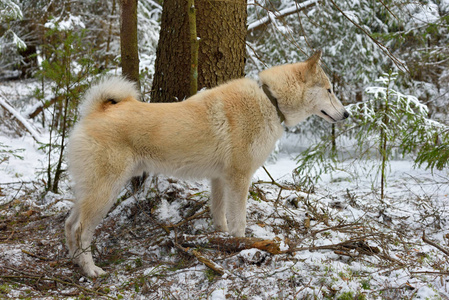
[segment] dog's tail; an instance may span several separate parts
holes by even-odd
[[[95,84],[88,89],[80,106],[80,113],[82,118],[96,111],[99,111],[104,103],[108,102],[117,103],[129,97],[132,97],[136,99],[140,99],[140,93],[135,83],[119,76],[108,76],[101,79]]]

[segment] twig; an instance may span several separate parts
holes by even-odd
[[[225,270],[221,266],[209,259],[204,256],[199,252],[195,250],[189,248],[185,248],[179,244],[175,242],[174,244],[176,248],[190,255],[190,256],[194,256],[196,259],[215,272],[220,275],[224,275],[225,274]]]
[[[9,267],[5,266],[6,269],[8,269],[23,275],[0,275],[0,278],[9,279],[31,279],[38,280],[53,281],[58,282],[65,285],[73,286],[85,292],[95,294],[106,297],[110,299],[116,299],[110,296],[109,296],[104,293],[87,288],[72,282],[62,280],[56,277],[39,276]]]
[[[300,292],[306,288],[309,288],[311,283],[313,279],[314,278],[311,278],[308,284],[304,285],[303,287],[299,289],[295,295],[295,300],[296,298]]]
[[[32,279],[36,280],[53,281],[58,282],[65,285],[73,286],[85,292],[95,294],[106,297],[110,299],[117,299],[115,298],[107,295],[101,292],[96,291],[82,286],[75,283],[70,282],[59,279],[55,277],[46,277],[30,275],[0,275],[0,278],[7,279]]]
[[[21,251],[26,254],[33,257],[37,258],[41,260],[48,261],[52,259],[50,259],[45,257],[39,256],[30,252],[26,250],[22,249]]]
[[[19,193],[21,191],[24,184],[24,182],[21,182],[21,184],[16,193],[12,198],[11,200],[7,202],[0,205],[0,207],[5,206],[14,201]]]
[[[273,184],[283,189],[290,190],[294,190],[296,189],[286,186],[282,185],[276,182],[275,180],[268,171],[265,166],[262,166],[262,167],[265,171],[271,180],[271,182],[260,181],[260,180],[254,183],[258,184],[263,183]]]
[[[315,230],[311,231],[311,235],[314,236],[317,234],[325,231],[338,229],[348,227],[356,226],[360,227],[361,226],[360,223],[351,223],[349,224],[340,224],[335,226],[324,228],[325,229]]]
[[[422,240],[426,243],[433,246],[438,249],[444,253],[449,256],[449,251],[445,249],[439,245],[432,241],[426,238],[425,233],[425,231],[423,231]]]
[[[10,182],[0,183],[0,185],[8,185],[21,184],[23,184],[21,185],[31,183],[34,181],[17,181],[13,182]]]
[[[379,292],[383,291],[392,290],[396,290],[403,289],[414,290],[415,288],[408,283],[405,283],[401,285],[396,287],[387,287],[383,289],[378,290]]]
[[[309,250],[309,251],[318,250],[336,250],[355,249],[361,253],[370,254],[378,254],[381,250],[376,247],[370,246],[363,241],[364,237],[362,237],[356,240],[350,240],[342,242],[342,243],[326,245],[318,246],[304,247],[292,248],[282,252],[287,253],[300,251],[304,251]]]
[[[198,217],[203,215],[204,214],[208,211],[207,207],[206,209],[202,211],[195,214],[194,215],[184,219],[184,220],[179,222],[175,224],[171,224],[165,227],[168,229],[179,227],[192,220],[198,218]]]
[[[9,241],[13,236],[15,232],[15,229],[13,229],[11,233],[6,240],[7,241]]]
[[[413,271],[409,273],[414,274],[425,274],[441,276],[448,276],[449,274],[449,272],[441,272],[425,271]]]
[[[387,47],[377,40],[365,29],[354,21],[348,16],[346,14],[333,0],[329,0],[343,16],[359,29],[375,43],[394,63],[399,69],[405,71],[405,72],[409,72],[405,63],[401,62],[398,58],[395,57]]]
[[[445,276],[449,275],[449,272],[440,272],[424,271],[413,271],[409,273],[412,274],[425,274],[441,276]]]

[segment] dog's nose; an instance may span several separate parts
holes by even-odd
[[[347,119],[350,115],[346,110],[343,115],[344,115],[344,119]]]

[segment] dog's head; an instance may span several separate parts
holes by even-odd
[[[346,119],[349,115],[341,103],[336,97],[334,93],[330,82],[327,76],[320,66],[321,51],[318,51],[307,60],[299,63],[286,65],[278,66],[263,71],[258,75],[263,84],[267,86],[272,95],[277,99],[278,103],[279,109],[285,116],[285,124],[288,126],[294,126],[308,117],[314,114],[319,116],[331,123]]]

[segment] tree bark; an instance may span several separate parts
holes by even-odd
[[[246,38],[247,0],[228,0],[222,1],[196,0],[197,16],[197,29],[200,40],[199,54],[198,55],[199,67],[198,84],[199,88],[210,88],[216,86],[229,80],[239,78],[244,76]]]
[[[121,53],[122,75],[131,80],[137,83],[140,89],[139,72],[139,62],[137,38],[137,8],[138,0],[120,0],[121,10],[120,35]]]
[[[246,23],[247,14],[246,9],[246,0],[225,0],[219,1],[195,0],[196,14],[196,29],[199,39],[198,64],[198,90],[205,88],[210,88],[234,78],[241,78],[244,74]],[[191,67],[191,42],[188,12],[190,8],[187,1],[179,0],[165,0],[163,4],[163,11],[161,21],[161,29],[155,66],[155,75],[151,95],[151,102],[166,102],[181,101],[192,94],[190,89]]]
[[[140,91],[139,64],[137,33],[137,10],[138,0],[121,0],[120,3],[121,12],[120,23],[120,38],[121,52],[122,74],[125,77],[130,80],[136,82],[138,88]],[[134,193],[141,188],[148,175],[144,172],[141,176],[132,178],[131,182],[132,189]]]
[[[186,0],[165,0],[163,3],[163,9],[161,19],[161,27],[158,45],[156,52],[155,71],[151,94],[151,102],[174,102],[182,100],[190,95],[190,84],[189,80],[190,60],[189,30],[188,19],[188,5]]]
[[[199,46],[196,23],[196,15],[195,0],[188,0],[189,29],[190,43],[190,95],[193,95],[197,93],[198,85],[198,52]]]
[[[219,249],[223,251],[234,252],[238,252],[247,249],[256,248],[267,252],[273,254],[279,254],[283,252],[280,249],[280,242],[275,240],[264,239],[251,237],[235,237],[212,234],[210,235],[200,235],[194,236],[184,235],[182,240],[180,244],[185,247],[203,247],[214,248]]]

